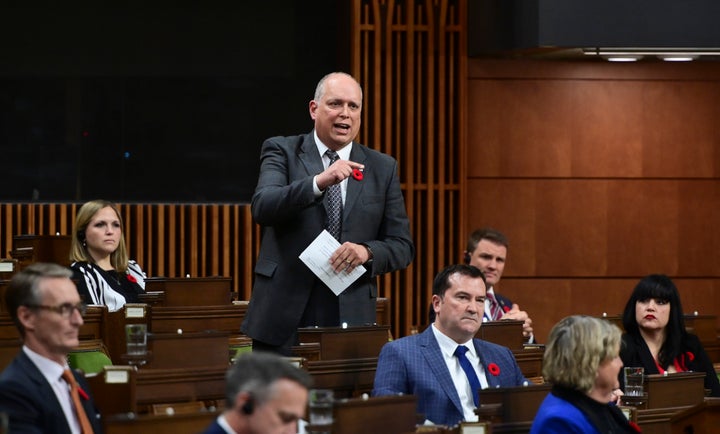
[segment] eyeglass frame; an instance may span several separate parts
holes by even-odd
[[[68,303],[64,303],[60,305],[56,306],[40,305],[28,305],[26,306],[32,309],[37,309],[48,310],[57,313],[65,318],[70,318],[76,309],[79,312],[81,317],[84,317],[87,311],[88,306],[85,302],[80,302],[76,304]]]

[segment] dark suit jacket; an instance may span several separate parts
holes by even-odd
[[[215,419],[212,424],[207,427],[205,431],[202,432],[202,434],[226,434],[226,432],[220,425],[217,420],[218,419]]]
[[[464,418],[460,399],[438,344],[430,325],[424,332],[395,340],[384,345],[379,357],[372,396],[379,396],[403,394],[414,394],[417,398],[417,411],[436,424],[454,425]],[[512,353],[508,348],[478,339],[472,339],[483,367],[494,362],[501,370],[496,377],[485,370],[489,388],[519,386],[525,382],[532,384],[523,375]],[[482,403],[482,391],[479,399]]]
[[[324,230],[327,217],[323,197],[316,198],[313,191],[313,177],[325,170],[311,131],[308,135],[270,138],[264,142],[261,153],[261,171],[251,205],[253,218],[262,226],[262,242],[255,269],[255,279],[248,311],[241,329],[252,338],[273,345],[283,345],[296,330],[302,317],[312,289],[320,281],[297,256]],[[372,249],[374,259],[368,271],[339,296],[339,319],[349,325],[362,325],[376,323],[375,305],[377,295],[376,276],[407,267],[414,257],[414,247],[411,238],[408,219],[397,173],[397,162],[391,157],[354,142],[350,159],[365,165],[362,181],[349,177],[343,213],[341,242],[364,243]]]
[[[59,402],[50,385],[37,367],[22,350],[0,376],[0,411],[6,412],[9,416],[9,433],[25,433],[70,434],[69,426]],[[100,416],[96,408],[88,385],[84,377],[73,372],[80,387],[91,397],[87,400],[81,399],[83,406],[96,434],[102,432]]]
[[[720,384],[714,369],[713,364],[696,335],[688,334],[686,339],[682,341],[682,353],[686,355],[688,351],[693,354],[693,361],[686,357],[685,360],[688,370],[696,372],[705,372],[706,375],[704,383],[704,387],[711,390],[711,396],[720,397]],[[647,345],[642,337],[625,333],[622,337],[622,343],[620,352],[620,356],[625,367],[643,367],[645,374],[659,374],[659,371],[652,355]],[[621,386],[624,387],[624,378],[621,370],[619,377]]]

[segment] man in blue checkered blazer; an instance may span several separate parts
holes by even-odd
[[[462,421],[478,421],[474,412],[477,400],[482,401],[482,392],[478,393],[471,385],[479,382],[480,388],[512,387],[530,384],[521,372],[511,351],[505,347],[474,338],[482,323],[486,290],[484,274],[475,267],[463,264],[448,266],[437,275],[433,284],[432,306],[437,318],[423,333],[402,338],[386,344],[380,354],[374,383],[373,396],[412,394],[417,397],[417,411],[436,424],[452,426]],[[465,356],[455,355],[457,347],[463,345],[467,347]],[[465,357],[470,361],[468,368],[463,368],[461,359]],[[465,371],[471,367],[474,373]]]

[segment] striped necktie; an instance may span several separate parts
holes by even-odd
[[[326,228],[331,235],[339,241],[341,240],[342,224],[342,217],[343,209],[341,187],[340,183],[329,186],[326,190],[328,220]],[[338,154],[334,151],[327,149],[326,154],[330,160],[330,166],[339,159]]]
[[[503,315],[503,311],[496,298],[492,292],[487,292],[486,296],[489,301],[490,312],[491,316],[490,320],[495,321],[500,320]]]

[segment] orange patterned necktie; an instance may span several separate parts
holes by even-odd
[[[70,392],[74,406],[83,434],[93,434],[93,430],[80,400],[78,389],[78,386],[70,370],[64,370],[62,377],[70,386]]]

